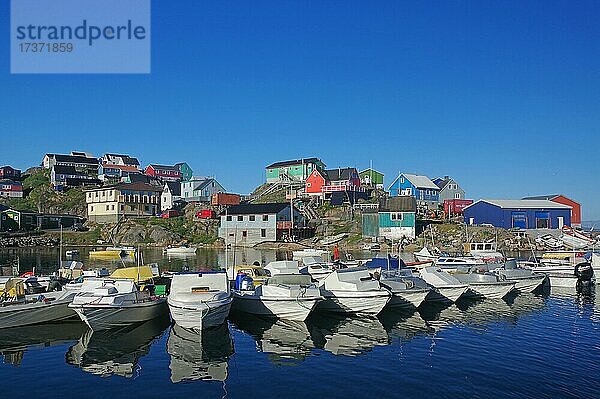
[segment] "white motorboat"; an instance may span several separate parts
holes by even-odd
[[[57,291],[38,294],[26,295],[23,281],[17,278],[3,279],[0,283],[0,329],[58,321],[70,318],[75,316],[72,310],[68,307],[74,297],[73,293]]]
[[[439,256],[433,254],[429,251],[427,247],[423,247],[420,251],[414,253],[413,255],[416,261],[421,262],[433,262],[437,260]]]
[[[517,262],[520,266],[531,270],[536,273],[541,273],[546,274],[551,287],[575,288],[582,283],[596,283],[596,278],[595,271],[592,264],[584,258],[575,255],[567,256],[562,259],[562,253],[555,253],[551,254],[544,254],[541,260],[529,261],[523,261]],[[565,251],[564,255],[569,255]]]
[[[448,302],[456,302],[468,289],[468,285],[461,282],[448,273],[437,267],[428,267],[420,270],[419,273],[420,277],[427,283],[434,287],[435,289],[431,291],[425,300]]]
[[[293,251],[293,260],[301,261],[303,258],[308,257],[315,257],[328,258],[330,252],[326,250],[307,248],[301,250]]]
[[[333,264],[327,263],[319,256],[308,256],[301,259],[303,267],[300,268],[301,273],[310,275],[314,280],[319,281],[323,280],[327,276],[334,270]]]
[[[271,276],[282,274],[300,274],[299,267],[299,262],[295,260],[289,261],[285,260],[283,261],[274,261],[267,264],[264,269],[268,271]]]
[[[291,320],[302,321],[306,319],[317,304],[323,300],[320,291],[311,281],[310,275],[296,274],[278,274],[267,279],[262,285],[255,287],[251,284],[242,283],[236,287],[234,294],[233,309],[261,316],[274,317]]]
[[[515,290],[522,292],[532,292],[534,291],[543,284],[547,277],[545,273],[539,273],[535,272],[530,269],[518,268],[515,260],[509,260],[505,262],[504,267],[495,269],[494,271],[497,275],[506,280],[515,282]]]
[[[468,284],[469,288],[467,292],[463,295],[467,297],[497,299],[503,298],[511,292],[515,287],[516,283],[515,281],[503,280],[497,275],[490,273],[491,272],[479,273],[472,272],[470,273],[456,273],[452,276],[464,284]]]
[[[439,257],[434,263],[435,266],[440,268],[446,271],[455,271],[459,270],[466,271],[473,269],[476,269],[481,267],[485,268],[486,264],[483,260],[473,257]]]
[[[232,297],[226,272],[187,272],[173,275],[169,295],[167,300],[172,318],[179,325],[184,328],[201,330],[206,328],[215,327],[223,324],[229,313]]]
[[[505,258],[497,249],[497,246],[495,242],[474,242],[464,244],[465,253],[469,256],[478,259],[488,262],[495,261],[499,261]]]
[[[143,322],[159,317],[165,313],[166,298],[153,296],[148,290],[140,291],[134,281],[130,279],[113,279],[91,278],[83,281],[80,292],[75,295],[71,304],[69,305],[92,330],[99,330],[115,328]]]
[[[422,279],[418,277],[412,276],[410,269],[396,269],[394,270],[385,270],[381,271],[380,284],[393,294],[387,306],[392,308],[413,307],[419,307],[424,301],[432,288]]]
[[[179,246],[175,247],[168,247],[164,249],[164,253],[168,255],[192,255],[196,254],[197,248],[195,247],[182,246]]]
[[[319,304],[319,309],[327,311],[346,313],[355,313],[375,315],[381,312],[391,297],[391,293],[386,289],[381,287],[379,281],[373,278],[369,269],[360,267],[337,270],[334,271],[322,280],[320,285],[323,296],[326,300]]]
[[[538,244],[543,246],[554,250],[558,250],[562,248],[563,246],[563,241],[551,234],[544,234],[539,236],[535,237],[535,242]]]

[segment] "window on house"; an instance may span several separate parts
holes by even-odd
[[[247,237],[247,231],[242,231],[242,237],[245,238]]]
[[[108,212],[109,208],[109,205],[106,205],[106,209]]]
[[[455,193],[455,199],[460,199],[460,193]]]
[[[266,236],[266,229],[261,229],[261,238],[265,238]]]
[[[263,215],[262,218],[263,221],[268,221],[268,215]]]
[[[105,193],[104,190],[102,193],[102,197],[105,197]]]
[[[231,217],[230,215],[226,217],[227,222],[228,221],[232,221],[232,215]]]
[[[111,210],[114,211],[115,209],[115,205],[111,205]]]
[[[94,211],[94,207],[92,206],[90,206],[90,211],[93,212]]]
[[[403,216],[402,213],[400,213],[394,212],[396,213],[391,213],[391,220],[394,221],[401,221]]]
[[[249,217],[249,221],[255,221],[255,215],[250,215]]]
[[[404,177],[401,177],[400,179],[400,183],[404,183],[405,181]]]
[[[243,217],[244,216],[240,215],[238,216],[237,217],[238,222],[239,221],[243,221]]]

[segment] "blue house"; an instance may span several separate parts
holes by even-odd
[[[438,205],[440,188],[432,181],[427,176],[403,173],[401,173],[393,182],[388,189],[390,196],[410,196],[415,198],[418,206],[425,207],[432,209],[437,209]]]
[[[547,200],[496,200],[482,199],[466,207],[463,212],[465,223],[471,225],[489,224],[501,228],[517,228],[526,229],[545,228],[556,229],[571,225],[571,207],[566,205]]]

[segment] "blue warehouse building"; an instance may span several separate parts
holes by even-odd
[[[475,225],[488,224],[502,228],[516,228],[527,229],[544,228],[557,229],[566,226],[571,226],[571,207],[566,205],[547,200],[496,200],[482,199],[464,208],[464,219],[466,224]]]

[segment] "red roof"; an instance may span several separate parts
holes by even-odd
[[[111,164],[103,163],[102,166],[104,168],[114,168],[129,172],[136,172],[140,171],[136,166],[128,165],[123,165]]]

